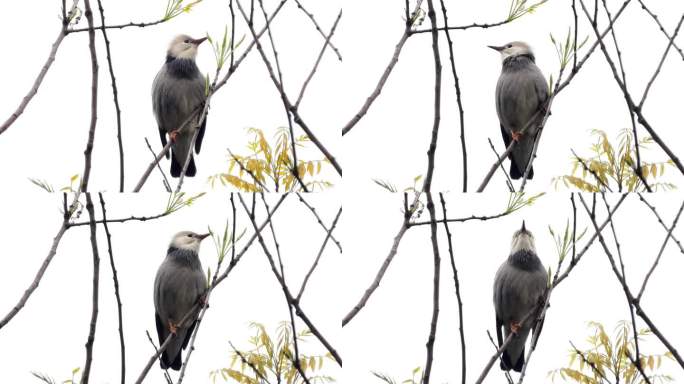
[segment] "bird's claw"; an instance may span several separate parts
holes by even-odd
[[[178,130],[175,130],[169,133],[170,141],[173,143],[175,143],[179,132]]]
[[[523,135],[521,132],[511,132],[512,140],[516,142],[518,142]]]
[[[176,335],[178,328],[179,327],[170,320],[168,322],[169,331],[174,335]]]
[[[516,335],[517,335],[521,327],[521,324],[518,322],[512,322],[510,325],[510,329],[513,334]]]
[[[198,301],[202,308],[203,307],[208,307],[208,299],[206,293],[199,296]]]

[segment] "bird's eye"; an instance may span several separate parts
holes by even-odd
[[[192,237],[192,234],[187,234],[188,237]]]
[[[512,48],[512,45],[510,44],[505,47],[507,48]]]
[[[191,40],[188,39],[184,40],[184,44],[185,42],[186,44],[190,42],[190,41]]]

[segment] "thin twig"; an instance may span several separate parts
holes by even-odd
[[[645,199],[642,194],[638,193],[639,198],[653,213],[656,216],[657,220],[666,231],[668,231],[668,228],[662,219],[654,206],[652,205],[646,200]],[[671,236],[679,248],[681,253],[684,254],[684,247],[680,241],[672,234]]]
[[[637,0],[640,4],[642,8],[643,9],[652,17],[657,24],[660,30],[665,36],[669,40],[671,40],[673,45],[675,48],[679,53],[683,60],[684,60],[684,51],[677,45],[664,28],[659,19],[657,15],[650,11],[650,9],[646,7],[642,0]]]
[[[576,353],[581,356],[582,360],[591,367],[594,372],[598,373],[598,374],[602,379],[608,383],[610,383],[610,382],[602,372],[596,366],[593,362],[589,361],[581,351],[571,342],[570,343]]]
[[[107,57],[108,66],[111,82],[114,106],[115,106],[117,126],[117,140],[119,152],[119,192],[124,192],[124,156],[121,132],[121,112],[118,97],[118,91],[111,57],[110,42],[107,35],[106,28],[101,28],[100,30],[104,38]],[[102,25],[105,26],[105,20],[104,11],[101,0],[97,0]]]
[[[462,384],[466,384],[466,348],[464,332],[463,311],[463,307],[460,290],[460,285],[458,275],[458,271],[456,267],[452,243],[452,236],[447,222],[444,219],[443,222],[448,242],[448,250],[452,269],[456,295],[457,299],[459,316],[459,331],[461,347],[461,370]],[[447,215],[446,205],[443,194],[440,191],[440,201],[442,206],[443,218],[446,219]]]
[[[331,233],[331,238],[336,245],[340,252],[341,254],[342,252],[342,247],[339,241],[332,235],[332,231],[323,223],[321,219],[317,213],[315,208],[310,205],[307,201],[303,199],[302,194],[298,193],[296,194],[300,201],[301,202],[310,210],[315,217],[318,223],[326,232]]]
[[[122,305],[119,288],[118,274],[115,265],[112,247],[111,236],[107,223],[105,203],[102,193],[98,193],[102,212],[104,227],[107,239],[108,251],[114,286],[114,290],[117,306],[119,334],[121,361],[121,384],[125,384],[125,373],[126,369],[125,360],[125,345],[123,332]]]
[[[683,202],[673,222],[672,223],[662,244],[658,254],[653,263],[653,264],[646,275],[642,284],[642,286],[636,298],[637,301],[640,301],[642,297],[647,284],[651,276],[658,264],[669,240],[672,236],[672,233],[675,228],[684,208],[684,202]],[[637,360],[639,357],[637,354]]]
[[[78,4],[78,0],[74,0],[71,8],[65,16],[65,9],[62,10],[62,26],[56,39],[52,45],[51,50],[46,61],[43,65],[31,88],[27,94],[26,94],[17,108],[0,127],[0,135],[6,131],[24,111],[29,103],[36,94],[43,80],[55,59],[57,51],[67,33],[70,20],[73,16]]]
[[[460,82],[457,74],[454,57],[453,43],[450,35],[449,30],[445,29],[444,32],[448,43],[449,51],[449,56],[456,94],[458,110],[459,110],[460,134],[461,147],[463,163],[462,167],[463,171],[463,183],[462,192],[467,192],[468,169],[467,168],[467,153],[465,139],[464,112],[461,97],[461,93]],[[448,25],[447,11],[444,0],[440,0],[441,8],[445,25]]]
[[[171,193],[172,191],[171,187],[167,178],[158,161],[156,165],[163,178],[162,182],[167,192]],[[147,138],[148,137],[145,137],[145,141],[154,159],[155,157],[156,159],[156,155],[153,150]]]
[[[503,162],[499,162],[499,166],[506,178],[506,184],[509,190],[509,192],[515,192],[512,182],[508,173],[503,166]],[[488,138],[488,143],[489,141],[490,146],[496,157],[497,161],[500,157],[493,144],[491,138]]]
[[[322,245],[311,267],[302,282],[299,292],[296,297],[296,301],[300,301],[303,293],[305,289],[307,282],[317,266],[319,261],[328,241],[332,237],[332,232],[335,228],[342,212],[342,207],[340,207],[332,224],[330,230],[327,231],[326,236]]]
[[[324,33],[320,27],[315,19],[313,14],[309,12],[303,7],[299,1],[300,0],[295,0],[296,3],[299,9],[303,11],[303,13],[307,15],[314,25],[316,29],[324,38],[326,37]],[[340,62],[341,60],[342,62],[342,57],[337,47],[334,46],[331,41],[326,41],[326,45],[330,45],[330,46],[336,54]]]
[[[36,274],[33,280],[15,305],[0,321],[0,329],[1,329],[10,322],[25,305],[29,298],[37,288],[55,254],[63,236],[70,227],[69,221],[72,215],[80,203],[78,200],[79,193],[76,193],[73,200],[68,209],[64,210],[63,220],[59,229],[53,240],[51,247]],[[64,207],[66,208],[66,194],[64,194]]]
[[[156,354],[159,356],[159,360],[161,363],[161,355],[149,332],[149,331],[146,330],[147,337],[154,349]],[[173,384],[173,383],[168,372],[168,368],[165,368],[163,374],[167,384]]]
[[[330,40],[334,33],[337,26],[342,15],[342,9],[340,9],[337,17],[330,31],[327,36],[323,46],[320,52],[310,73],[303,84],[298,97],[295,103],[295,107],[299,108],[304,93],[309,83],[313,77],[316,71],[325,51],[329,44]]]
[[[399,59],[399,55],[407,40],[410,36],[412,27],[411,22],[412,18],[416,15],[419,10],[423,0],[417,0],[413,11],[410,18],[407,20],[405,28],[399,42],[396,44],[393,55],[389,63],[383,72],[375,88],[367,99],[362,107],[342,129],[342,136],[346,135],[360,120],[368,111],[370,107],[380,94],[392,71]]]
[[[268,384],[270,384],[269,380],[265,377],[255,365],[247,359],[244,356],[240,351],[236,349],[234,345],[229,340],[229,343],[234,352],[238,355],[243,363],[248,365],[255,373],[260,379],[264,381]]]

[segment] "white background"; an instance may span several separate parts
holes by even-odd
[[[34,382],[30,371],[44,372],[59,382],[70,377],[72,368],[83,367],[92,306],[92,256],[88,225],[67,230],[42,281],[23,309],[0,333],[0,360],[4,362],[0,381],[18,383]],[[157,343],[152,296],[154,276],[166,253],[171,236],[182,229],[205,233],[208,226],[222,233],[227,218],[232,215],[227,194],[216,193],[199,199],[194,205],[159,220],[110,225],[123,309],[127,380],[133,383],[154,351],[145,334],[147,329]],[[209,383],[209,371],[229,366],[232,352],[229,340],[238,348],[249,349],[248,339],[256,333],[249,326],[251,321],[262,322],[273,335],[280,321],[290,320],[282,291],[259,244],[255,242],[237,266],[212,294],[209,308],[202,323],[184,383]],[[1,295],[0,306],[3,316],[13,307],[33,279],[51,245],[53,237],[61,224],[61,195],[47,198],[43,194],[33,197],[30,204],[14,204],[4,209],[0,239],[12,247],[3,251],[0,266]],[[276,213],[273,222],[280,245],[287,281],[295,295],[326,237],[313,215],[294,196],[289,196]],[[93,383],[119,383],[120,363],[117,312],[105,234],[102,226],[97,226],[100,263],[100,303],[91,379]],[[302,308],[327,339],[341,354],[340,311],[329,304],[340,259],[339,250],[330,241],[302,297]],[[160,194],[142,196],[105,195],[108,218],[159,214],[165,209],[166,196]],[[339,207],[331,195],[308,196],[307,201],[316,208],[323,221],[330,226]],[[216,269],[217,256],[210,239],[206,239],[200,250],[200,259],[204,268]],[[238,232],[248,229],[238,246],[238,252],[254,232],[236,196]],[[325,354],[326,349],[313,337],[301,344],[302,354]],[[164,383],[159,364],[155,363],[145,382]],[[334,361],[326,359],[324,373],[340,378],[340,370]],[[276,258],[270,232],[264,232],[269,249]],[[257,219],[259,225],[265,217],[263,208],[259,208]],[[277,196],[266,196],[271,209],[277,200]],[[101,218],[98,198],[94,196],[97,214]],[[295,225],[291,225],[291,217],[299,217]],[[85,209],[80,220],[88,220]],[[298,331],[305,327],[298,319]]]
[[[45,179],[56,187],[67,186],[70,176],[83,173],[83,155],[89,130],[91,71],[87,32],[82,32],[66,37],[44,82],[25,112],[0,139],[0,158],[7,177],[13,186],[33,188],[26,177]],[[226,1],[207,0],[199,4],[189,13],[157,26],[109,31],[122,115],[122,131],[125,152],[126,190],[131,191],[153,158],[144,141],[146,136],[157,153],[161,150],[157,125],[152,112],[151,97],[152,81],[164,62],[168,44],[175,35],[183,33],[199,37],[207,33],[220,40],[227,24],[230,34],[230,17]],[[228,82],[212,99],[202,151],[197,160],[198,174],[194,179],[187,179],[184,186],[188,190],[208,189],[207,177],[228,170],[227,147],[236,154],[247,154],[248,127],[262,128],[271,141],[277,127],[288,126],[281,99],[255,46]],[[7,53],[2,75],[3,93],[0,114],[4,118],[12,113],[29,88],[44,62],[61,25],[58,19],[60,2],[53,2],[50,7],[40,2],[25,1],[12,4],[1,16],[3,26],[0,30],[21,38],[7,39],[3,50]],[[274,20],[272,29],[283,72],[285,87],[291,100],[295,102],[302,84],[310,72],[324,41],[307,17],[292,3],[284,7]],[[91,190],[119,191],[119,156],[116,141],[116,121],[104,44],[98,33],[97,48],[100,68],[98,118],[91,178]],[[342,83],[336,78],[342,64],[328,51],[324,56],[316,75],[310,83],[300,107],[301,116],[332,154],[341,157],[338,124],[331,123],[345,119],[337,113],[334,89],[339,89]],[[163,14],[166,1],[127,1],[103,2],[107,24],[158,20]],[[309,10],[315,14],[323,30],[329,31],[342,2],[326,2],[325,7],[310,1]],[[214,77],[215,61],[210,45],[200,45],[197,61],[200,70]],[[236,6],[236,40],[246,37],[236,52],[240,56],[251,40],[251,34]],[[298,151],[298,159],[317,160],[324,158],[311,142]],[[142,191],[163,191],[161,177],[156,169]],[[338,184],[339,178],[331,165],[319,178]],[[255,9],[256,30],[264,25],[261,10]],[[269,15],[279,1],[264,1]],[[344,17],[338,27],[342,31],[352,26]],[[161,164],[168,177],[169,161],[164,159]],[[269,54],[270,45],[265,34],[264,49]],[[31,15],[31,23],[24,23],[22,15]],[[95,7],[94,22],[99,25],[99,13]],[[87,27],[84,15],[77,27]],[[304,132],[295,126],[295,135],[299,136]]]
[[[344,367],[344,383],[381,383],[370,374],[374,371],[391,376],[398,382],[410,377],[413,368],[425,365],[427,341],[432,313],[433,260],[429,225],[409,229],[402,240],[397,254],[378,288],[361,311],[344,328],[346,361]],[[484,222],[478,221],[450,225],[453,238],[454,255],[459,274],[463,305],[467,351],[467,383],[475,382],[494,351],[485,331],[496,337],[492,290],[494,275],[509,253],[511,236],[524,219],[536,238],[537,250],[542,263],[554,271],[558,261],[554,243],[546,226],[552,226],[557,233],[565,228],[566,220],[572,225],[572,211],[568,193],[544,195],[536,204],[503,218]],[[571,340],[580,350],[589,347],[585,340],[591,333],[586,322],[599,321],[611,332],[617,321],[629,319],[628,307],[622,290],[597,240],[568,277],[553,292],[542,335],[524,381],[532,384],[550,382],[546,374],[551,370],[567,366]],[[342,305],[344,315],[355,305],[369,286],[388,253],[402,220],[401,198],[370,194],[364,197],[356,195],[355,204],[345,204],[346,223],[356,223],[355,238],[345,249],[345,264],[350,276]],[[633,292],[637,292],[666,235],[649,209],[634,196],[629,196],[617,212],[615,218],[616,231],[621,244],[628,282]],[[441,298],[431,383],[461,383],[461,356],[458,329],[458,310],[444,227],[439,224],[438,232],[441,260]],[[656,325],[674,346],[681,346],[684,342],[680,320],[682,312],[678,297],[681,285],[679,272],[684,268],[684,258],[674,243],[668,243],[659,265],[650,279],[642,301],[643,307]],[[477,196],[445,195],[449,218],[498,214],[506,207],[507,197],[489,193]],[[660,199],[655,204],[666,224],[670,225],[681,203],[679,198]],[[593,234],[593,228],[577,198],[579,231],[589,228],[580,246]],[[654,336],[639,345],[645,353],[663,353],[665,349]],[[672,374],[677,382],[684,380],[681,370],[675,362],[663,363],[662,372]],[[505,383],[497,362],[485,383]],[[612,237],[607,227],[606,240],[616,258]],[[603,203],[598,201],[600,224],[605,218]],[[680,238],[684,232],[679,226],[674,233]],[[608,199],[613,206],[618,197],[610,195]],[[438,217],[442,217],[437,195]],[[430,218],[426,210],[420,220]],[[638,319],[639,328],[646,326]]]

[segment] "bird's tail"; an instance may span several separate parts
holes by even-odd
[[[509,175],[510,174],[511,179],[516,180],[517,180],[523,177],[523,172],[520,171],[520,170],[513,159],[510,165]],[[534,174],[533,166],[532,168],[531,166],[527,179],[530,180],[533,178]]]
[[[518,360],[513,364],[511,363],[510,358],[506,351],[503,352],[500,364],[500,368],[503,370],[508,371],[512,369],[516,372],[521,372],[524,364],[525,356],[525,349],[523,346],[522,352],[519,356]]]
[[[163,351],[161,356],[160,363],[161,368],[165,370],[170,368],[174,370],[180,370],[182,363],[182,358],[181,356],[182,354],[179,350],[172,363],[167,351]]]
[[[175,178],[180,177],[182,170],[183,166],[177,161],[175,156],[171,156],[171,176]],[[191,155],[189,164],[186,173],[186,177],[194,177],[196,173],[196,168],[193,155]]]

